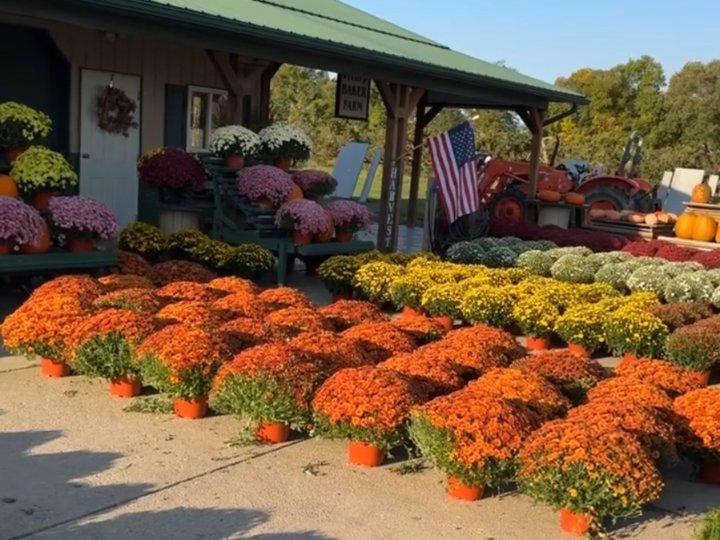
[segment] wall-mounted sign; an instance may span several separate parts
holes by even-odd
[[[336,82],[336,91],[335,116],[339,118],[367,121],[369,112],[370,88],[371,80],[366,78],[349,76],[338,74]]]

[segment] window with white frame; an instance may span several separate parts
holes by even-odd
[[[191,152],[202,152],[207,151],[211,134],[218,127],[225,125],[227,105],[227,92],[223,90],[191,86],[188,88],[187,127],[187,136],[186,151]]]

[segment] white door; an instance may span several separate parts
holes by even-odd
[[[80,195],[94,198],[103,202],[112,210],[117,218],[119,227],[136,220],[138,207],[138,183],[136,163],[140,153],[140,128],[131,128],[127,137],[122,134],[105,132],[98,126],[97,101],[103,91],[110,82],[117,88],[122,89],[128,97],[138,105],[133,119],[141,126],[141,77],[84,69],[81,72],[80,115]]]

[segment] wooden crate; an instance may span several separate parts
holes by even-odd
[[[717,221],[720,221],[720,204],[701,203],[685,202],[686,210],[687,211],[697,215],[707,215],[711,217]]]
[[[657,239],[685,247],[698,249],[702,251],[708,251],[716,249],[720,249],[720,244],[713,242],[704,242],[687,239],[681,239],[674,236],[661,236]]]
[[[594,219],[583,227],[587,229],[595,230],[628,236],[638,237],[646,239],[656,239],[661,236],[674,236],[674,224],[660,224],[650,225],[643,223],[635,223],[623,221],[600,219]]]

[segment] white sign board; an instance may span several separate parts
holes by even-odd
[[[335,116],[339,118],[367,121],[369,112],[370,88],[371,80],[366,78],[349,76],[338,74],[336,82],[336,91]]]

